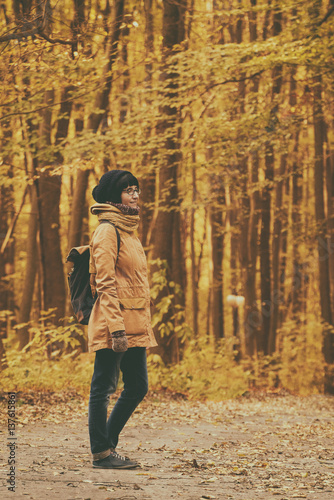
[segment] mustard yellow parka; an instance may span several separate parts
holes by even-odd
[[[117,237],[115,228],[109,223],[99,224],[94,233],[90,245],[90,272],[95,274],[97,299],[93,307],[88,326],[88,347],[90,352],[112,347],[111,333],[124,329],[127,335],[129,348],[134,347],[153,347],[157,345],[151,325],[150,302],[150,291],[148,282],[146,257],[140,241],[133,230],[137,225],[133,223],[134,216],[124,216],[118,208],[107,204],[96,204],[91,207],[92,214],[98,215],[99,219],[110,220],[118,229],[120,236],[120,245],[119,254],[117,259]]]

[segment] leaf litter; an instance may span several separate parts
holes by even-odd
[[[334,398],[325,396],[298,397],[291,395],[257,394],[232,400],[218,402],[188,401],[172,394],[152,393],[138,408],[124,430],[120,443],[121,450],[142,462],[141,470],[134,471],[104,471],[92,469],[89,448],[87,422],[87,398],[74,393],[31,393],[17,393],[17,412],[18,440],[25,455],[20,455],[19,472],[21,493],[37,499],[47,482],[48,498],[91,498],[95,500],[110,498],[166,499],[183,497],[188,499],[217,498],[247,500],[307,498],[311,500],[332,500],[334,488]],[[2,394],[1,409],[4,423],[6,416],[6,394]],[[74,488],[78,494],[67,493]],[[6,437],[6,427],[1,431]]]

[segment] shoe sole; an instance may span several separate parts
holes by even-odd
[[[131,466],[127,465],[121,466],[110,466],[94,465],[93,463],[93,468],[108,469],[128,469],[128,470],[137,468],[141,467],[139,465],[135,465]]]

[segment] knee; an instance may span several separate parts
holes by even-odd
[[[129,387],[125,387],[123,391],[123,396],[133,400],[138,404],[144,399],[148,391],[148,385],[146,382],[131,388]]]
[[[104,400],[108,402],[109,402],[109,399],[110,395],[114,394],[117,388],[117,386],[112,382],[108,383],[110,384],[102,383],[97,383],[91,384],[90,397],[91,400]]]
[[[146,383],[139,388],[138,393],[138,400],[139,402],[143,400],[147,394],[148,392],[148,384]]]

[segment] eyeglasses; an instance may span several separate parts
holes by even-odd
[[[128,188],[122,191],[125,192],[130,196],[132,196],[136,193],[138,195],[140,195],[141,191],[140,189],[136,188],[135,189],[131,188]]]

